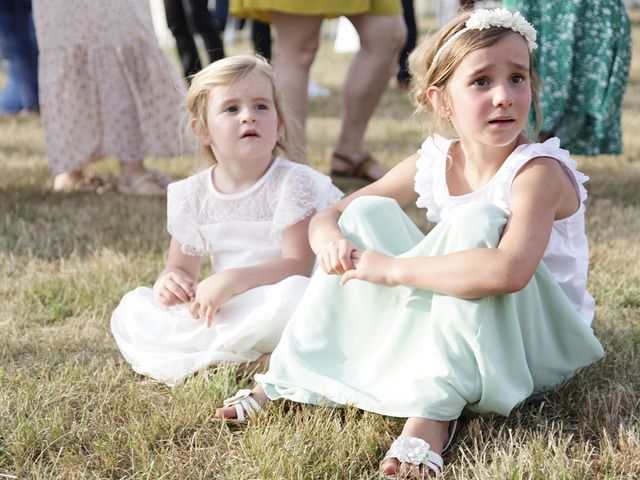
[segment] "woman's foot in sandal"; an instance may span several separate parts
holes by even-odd
[[[113,185],[105,178],[96,174],[85,174],[81,170],[64,172],[55,176],[53,184],[53,191],[65,193],[76,192],[86,192],[103,193],[112,189]]]
[[[342,177],[361,178],[367,181],[372,182],[380,179],[387,171],[372,157],[370,153],[366,151],[351,157],[338,152],[333,152],[331,160],[331,176]]]
[[[407,420],[401,434],[391,445],[380,466],[380,471],[383,478],[400,478],[419,479],[432,478],[439,474],[443,467],[442,453],[448,448],[452,441],[458,421],[444,422],[412,417]]]
[[[134,172],[128,171],[123,171],[118,182],[117,188],[120,193],[131,195],[145,196],[150,197],[166,195],[167,185],[173,181],[170,177],[158,171],[152,170],[143,170]]]
[[[254,417],[259,414],[263,413],[269,400],[261,385],[259,384],[252,390],[240,390],[237,394],[232,397],[225,399],[223,407],[216,409],[215,413],[215,417],[221,419],[242,422],[249,418]]]

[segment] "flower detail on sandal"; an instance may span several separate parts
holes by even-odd
[[[224,400],[223,403],[225,407],[234,406],[236,410],[236,419],[238,422],[242,422],[257,415],[266,413],[260,405],[255,399],[251,397],[252,391],[253,390],[247,389],[240,390],[233,396]]]
[[[392,459],[396,459],[402,463],[409,463],[416,466],[424,465],[437,475],[440,473],[444,465],[442,457],[431,450],[430,444],[421,438],[400,436],[392,443],[383,460]]]

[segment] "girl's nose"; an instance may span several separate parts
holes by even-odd
[[[247,108],[242,110],[242,123],[251,123],[255,122],[255,117],[251,109]]]
[[[508,87],[504,86],[497,86],[495,91],[493,100],[495,107],[503,107],[510,106],[514,103],[513,96]]]

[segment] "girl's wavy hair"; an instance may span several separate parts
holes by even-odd
[[[434,64],[434,58],[445,42],[457,32],[463,29],[472,12],[468,11],[462,13],[442,28],[434,35],[425,39],[409,56],[409,67],[413,77],[411,94],[416,109],[415,114],[433,114],[433,121],[430,134],[442,130],[447,130],[448,126],[442,117],[435,112],[427,96],[427,89],[432,86],[440,87],[446,97],[447,92],[446,88],[451,76],[466,55],[473,51],[493,45],[513,30],[503,27],[492,26],[482,30],[470,29],[463,33],[440,53]],[[537,138],[540,132],[542,121],[542,113],[538,93],[541,86],[540,78],[534,69],[532,54],[530,54],[529,66],[532,100],[536,121],[534,132],[529,132],[532,138]]]
[[[229,86],[245,77],[252,72],[256,71],[264,75],[271,84],[275,109],[282,126],[282,133],[273,150],[273,155],[282,155],[291,160],[303,163],[304,157],[292,140],[293,131],[295,127],[292,123],[284,105],[284,101],[277,87],[274,71],[266,59],[258,55],[238,55],[219,60],[209,65],[190,78],[191,83],[186,95],[185,106],[194,118],[198,120],[201,128],[208,128],[207,121],[207,113],[210,100],[215,93],[216,88]],[[217,160],[211,148],[207,148],[198,137],[198,148],[205,153],[211,163],[216,164]]]

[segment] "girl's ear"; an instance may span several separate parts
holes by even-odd
[[[426,90],[426,95],[433,108],[434,112],[443,118],[448,119],[451,115],[451,110],[448,101],[444,92],[440,87],[435,86],[431,86]]]
[[[284,132],[284,124],[280,118],[281,117],[278,117],[277,130],[278,134],[278,138],[281,139]]]
[[[207,129],[201,121],[197,117],[192,117],[190,125],[192,130],[197,139],[199,140],[202,145],[207,146],[211,144],[211,140]]]

